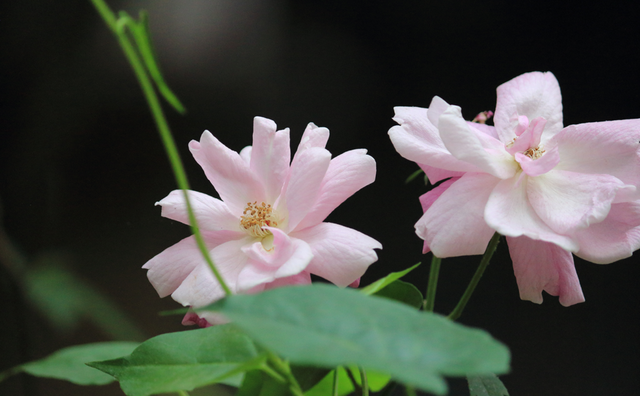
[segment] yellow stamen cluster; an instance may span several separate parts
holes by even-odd
[[[263,230],[262,227],[266,226],[273,227],[277,227],[278,223],[275,219],[272,206],[262,201],[259,206],[256,200],[254,203],[248,202],[246,207],[243,212],[240,223],[242,228],[244,228],[251,235],[257,237],[265,237],[271,233],[267,230]]]
[[[545,152],[545,150],[538,146],[534,148],[530,148],[523,153],[526,156],[534,160],[535,160],[541,157]]]

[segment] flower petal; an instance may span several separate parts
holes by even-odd
[[[527,195],[527,184],[531,177],[521,174],[510,179],[500,181],[493,190],[488,200],[484,213],[484,217],[488,225],[503,235],[512,237],[527,236],[532,239],[541,240],[554,243],[566,250],[578,251],[578,243],[570,237],[556,233],[540,218],[529,202]]]
[[[291,238],[280,229],[269,227],[264,227],[273,233],[273,244],[267,251],[262,243],[258,241],[242,248],[242,252],[247,255],[250,259],[247,266],[243,269],[238,278],[238,291],[246,291],[258,285],[271,282],[278,278],[287,277],[298,274],[306,268],[313,257],[311,249],[307,243],[297,238]]]
[[[161,298],[173,293],[193,270],[200,265],[206,265],[203,257],[196,244],[194,236],[190,236],[173,245],[157,255],[144,264],[142,268],[147,269],[147,276],[150,282],[156,290]],[[238,238],[238,234],[227,231],[220,232],[203,232],[203,237],[207,246],[211,249],[219,245],[234,239]]]
[[[321,148],[325,148],[329,138],[330,134],[329,130],[326,128],[317,126],[313,123],[309,123],[306,128],[303,134],[297,149],[296,154],[301,152],[307,149],[315,147]]]
[[[290,169],[290,178],[287,183],[284,193],[288,216],[288,222],[286,226],[287,231],[294,230],[311,209],[316,201],[324,178],[327,172],[331,159],[331,154],[325,149],[317,147],[313,147],[296,154]],[[282,201],[279,205],[283,205]]]
[[[440,196],[456,181],[461,177],[456,177],[445,181],[419,197],[422,208],[424,214]],[[427,242],[424,241],[422,254],[425,254],[429,252],[430,248]]]
[[[448,186],[444,183],[434,189],[431,195],[421,197],[421,203],[426,204],[433,196],[441,194],[431,205],[415,226],[417,235],[424,240],[436,256],[443,258],[456,256],[482,254],[494,232],[486,223],[483,217],[484,208],[493,188],[500,180],[488,174],[480,173],[468,173]],[[446,190],[440,193],[441,189]]]
[[[448,151],[441,139],[438,130],[427,117],[427,109],[415,107],[394,107],[395,115],[394,120],[400,124],[391,128],[388,133],[391,140],[397,152],[406,159],[422,164],[451,171],[474,172],[481,170],[472,164],[457,159]]]
[[[172,294],[172,298],[184,306],[190,306],[197,308],[207,305],[223,297],[225,293],[215,278],[211,270],[202,259],[189,275],[183,280],[181,284]],[[246,265],[248,257],[242,253],[241,248],[252,242],[254,238],[248,236],[241,239],[228,241],[217,246],[210,251],[211,256],[218,270],[226,283],[232,292],[237,292],[237,283],[238,275]]]
[[[546,152],[539,158],[535,160],[521,153],[515,153],[515,159],[520,165],[525,174],[532,177],[539,176],[548,172],[555,168],[560,161],[560,158],[557,147],[556,147]]]
[[[541,116],[547,121],[542,138],[544,143],[562,129],[563,118],[562,113],[562,101],[559,84],[552,73],[531,72],[521,75],[497,87],[497,101],[494,119],[494,124],[501,141],[506,144],[516,137],[517,116],[526,116],[530,121]]]
[[[626,184],[630,184],[639,187],[636,191],[637,195],[634,200],[640,198],[640,138],[640,119],[590,123],[568,126],[553,139],[552,144],[557,144],[562,161],[557,168],[574,172],[598,174],[608,174],[616,177]]]
[[[640,201],[613,204],[608,215],[602,222],[590,225],[587,229],[577,231],[576,236],[580,245],[580,250],[574,254],[584,259],[595,263],[606,264],[631,256],[635,250],[640,249]]]
[[[507,153],[502,143],[488,135],[481,132],[474,128],[470,128],[462,117],[461,110],[458,106],[451,106],[440,116],[439,127],[440,135],[446,147],[455,158],[473,165],[485,172],[502,179],[509,178],[513,176],[518,168],[518,166],[511,155]]]
[[[375,180],[376,170],[376,164],[374,159],[366,154],[367,150],[359,149],[346,152],[332,159],[322,182],[317,200],[310,210],[301,222],[297,225],[296,230],[301,230],[307,227],[315,225],[321,222],[338,206],[357,191],[371,183]]]
[[[602,221],[607,215],[617,191],[624,184],[615,177],[608,175],[592,175],[558,170],[554,170],[537,177],[529,177],[527,188],[527,196],[531,205],[540,218],[553,230],[559,234],[569,234],[579,229],[586,228],[591,224]]]
[[[202,135],[200,142],[192,141],[189,144],[190,151],[198,163],[203,169],[208,179],[213,185],[223,201],[227,204],[232,213],[239,216],[246,206],[246,202],[264,201],[266,196],[265,191],[262,184],[251,170],[249,166],[238,153],[226,147],[207,130]]]
[[[194,191],[188,191],[190,202],[199,226],[201,229],[214,231],[227,230],[240,232],[240,219],[232,214],[225,203],[208,195]],[[189,225],[189,221],[187,209],[182,190],[174,190],[166,197],[155,204],[162,207],[162,216]]]
[[[373,262],[377,261],[377,255],[374,249],[382,249],[381,243],[355,230],[339,225],[325,222],[291,234],[291,238],[298,238],[308,243],[314,256],[306,270],[311,273],[322,277],[339,286],[346,287],[364,274],[366,270]]]
[[[255,117],[254,121],[253,144],[251,154],[250,168],[253,172],[262,182],[265,188],[267,202],[273,204],[280,193],[285,180],[288,174],[290,159],[289,128],[276,132],[276,124],[271,120],[260,117]]]
[[[440,181],[449,178],[458,178],[462,176],[465,172],[461,172],[451,171],[432,167],[427,165],[421,164],[417,164],[425,173],[430,184],[434,185]]]
[[[560,303],[564,306],[568,306],[585,301],[577,275],[571,253],[552,243],[536,240],[522,236],[514,238],[507,236],[507,240],[521,299],[540,304],[544,300],[541,293],[543,290],[552,295],[559,296]]]

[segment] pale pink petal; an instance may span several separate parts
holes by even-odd
[[[513,155],[518,152],[523,152],[531,148],[536,148],[540,143],[541,136],[546,122],[543,118],[537,118],[532,121],[524,132],[516,138],[512,145],[507,145],[507,152]]]
[[[303,134],[297,149],[296,153],[299,153],[307,149],[315,147],[321,148],[325,148],[329,138],[330,134],[329,130],[323,127],[319,127],[312,123],[309,123],[306,128]]]
[[[288,222],[286,226],[287,231],[294,230],[311,209],[317,200],[322,181],[326,175],[331,159],[331,154],[325,149],[317,147],[313,147],[307,149],[300,153],[297,153],[291,165],[290,174],[290,178],[284,192],[287,211],[288,213]]]
[[[313,253],[313,257],[306,271],[324,278],[339,286],[347,286],[362,276],[368,267],[378,259],[374,249],[382,249],[381,243],[355,230],[339,225],[325,222],[291,234],[292,238],[299,238],[309,244]]]
[[[437,96],[434,96],[427,110],[427,117],[431,123],[436,128],[438,128],[439,119],[443,112],[447,110],[450,104],[445,101],[441,98]]]
[[[467,125],[471,128],[475,129],[478,131],[499,141],[499,138],[496,131],[495,127],[490,125],[479,123],[467,121]]]
[[[214,231],[227,230],[240,232],[240,219],[232,214],[224,202],[205,194],[193,191],[188,191],[190,202],[199,226],[201,229]],[[182,190],[174,190],[166,197],[155,204],[162,206],[162,216],[174,220],[179,221],[185,224],[190,224],[183,192]]]
[[[432,167],[427,165],[421,164],[417,164],[425,173],[428,179],[430,184],[434,185],[440,181],[445,179],[454,177],[458,178],[462,176],[465,172],[461,172],[451,171]]]
[[[462,161],[472,164],[483,171],[501,179],[509,178],[513,176],[518,168],[518,166],[511,155],[507,153],[502,143],[495,139],[468,126],[466,121],[462,118],[461,109],[457,106],[451,106],[440,116],[439,127],[440,135],[446,147],[453,156]]]
[[[306,268],[313,257],[311,249],[307,243],[297,238],[290,237],[280,229],[269,227],[264,227],[272,233],[272,239],[268,242],[264,241],[258,241],[243,247],[241,251],[249,257],[249,261],[238,277],[238,287],[240,291],[248,290],[259,284],[271,282],[278,278],[287,277],[298,274]]]
[[[441,183],[426,193],[420,196],[419,200],[424,214],[440,196],[455,182],[461,178],[456,176],[456,178],[452,178]]]
[[[516,137],[514,124],[512,120],[512,116],[526,116],[530,120],[541,117],[547,121],[542,139],[543,143],[563,128],[562,109],[562,100],[559,86],[555,76],[551,73],[532,72],[521,75],[497,87],[497,101],[494,119],[494,124],[501,141],[506,144]],[[517,124],[517,117],[515,123]]]
[[[144,264],[142,268],[148,269],[147,276],[150,282],[156,290],[161,298],[166,296],[174,292],[191,272],[199,265],[206,265],[203,256],[196,244],[194,236],[190,236],[173,245],[157,255]],[[211,249],[219,245],[239,237],[238,233],[226,231],[220,232],[203,232],[203,237],[207,246]]]
[[[555,244],[532,239],[522,236],[517,238],[507,237],[507,240],[521,299],[540,304],[543,300],[542,294],[543,290],[551,295],[558,296],[560,303],[564,306],[568,306],[585,301],[575,269],[572,255]]]
[[[608,174],[616,177],[626,184],[640,186],[640,119],[590,123],[569,126],[560,132],[551,143],[557,144],[562,161],[557,168],[581,173]]]
[[[190,306],[197,308],[207,305],[223,297],[225,294],[220,285],[215,278],[211,270],[203,259],[182,282],[180,286],[172,293],[172,298],[184,306]],[[248,257],[242,253],[241,248],[251,243],[255,238],[247,237],[241,239],[228,241],[219,245],[209,252],[218,270],[226,283],[232,292],[237,292],[237,282],[238,276],[247,263]]]
[[[250,165],[251,156],[252,150],[252,146],[246,146],[241,150],[239,154],[242,159],[248,164]]]
[[[303,271],[298,274],[286,277],[278,278],[271,282],[264,285],[264,290],[269,290],[275,288],[286,286],[303,285],[308,285],[312,283],[310,273],[306,271]]]
[[[573,251],[578,251],[578,244],[573,238],[554,232],[538,215],[532,207],[527,196],[527,182],[534,178],[522,174],[518,177],[500,181],[495,187],[488,200],[484,213],[484,217],[488,225],[502,235],[513,237],[518,237],[524,235],[530,238],[554,243],[566,250]]]
[[[560,161],[559,153],[557,147],[545,152],[541,157],[535,160],[521,153],[515,153],[515,159],[520,165],[524,173],[533,177],[547,173],[556,167]]]
[[[558,170],[554,170],[537,177],[529,177],[527,188],[527,196],[531,205],[540,218],[553,230],[559,234],[569,234],[579,229],[586,228],[591,224],[602,221],[607,215],[617,191],[623,184],[615,177],[608,175],[591,175]]]
[[[254,117],[254,123],[253,142],[251,156],[250,167],[253,172],[263,183],[266,193],[266,198],[267,202],[273,204],[280,193],[285,180],[288,174],[290,160],[289,128],[276,132],[276,124],[271,120],[260,117]]]
[[[640,249],[640,201],[612,204],[608,215],[603,221],[577,232],[576,236],[580,245],[580,250],[574,254],[584,259],[595,263],[606,264],[631,256],[635,250]]]
[[[395,115],[394,120],[400,124],[391,128],[388,133],[396,151],[405,158],[420,164],[452,171],[471,172],[481,171],[478,167],[457,159],[449,153],[441,139],[437,128],[427,119],[427,109],[415,107],[394,107]]]
[[[448,185],[444,182],[441,187],[437,187],[421,199],[423,205],[428,203],[436,195],[440,194],[421,218],[415,225],[418,236],[427,242],[428,246],[436,256],[441,258],[466,255],[482,254],[495,231],[488,227],[483,217],[483,212],[488,198],[493,188],[500,180],[488,174],[480,173],[467,173],[457,180]]]
[[[321,222],[337,207],[353,194],[375,180],[376,170],[376,164],[374,159],[366,154],[366,150],[362,149],[348,151],[331,160],[326,173],[322,181],[318,197],[314,205],[301,222],[297,225],[296,230],[301,230],[307,227],[315,225]]]
[[[260,202],[265,200],[265,193],[262,183],[251,170],[248,164],[242,159],[238,153],[229,149],[221,143],[210,132],[206,131],[202,134],[201,142],[191,141],[189,145],[190,150],[198,163],[203,169],[208,179],[213,185],[223,201],[227,204],[232,213],[240,215],[248,202],[256,201]]]
[[[419,200],[422,207],[423,213],[427,211],[431,206],[453,182],[457,181],[461,177],[457,177],[449,179],[443,182],[426,193],[420,196]],[[425,254],[430,251],[429,245],[425,240],[423,244],[423,249],[422,253]]]

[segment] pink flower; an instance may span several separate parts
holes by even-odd
[[[230,150],[206,130],[199,141],[190,141],[189,149],[222,199],[189,190],[190,201],[212,258],[233,293],[252,293],[279,286],[311,283],[310,274],[318,275],[340,286],[347,286],[357,281],[377,258],[374,249],[382,249],[379,242],[353,229],[322,221],[342,202],[375,179],[375,161],[362,149],[349,151],[333,159],[325,148],[329,135],[328,129],[309,124],[290,164],[289,129],[276,131],[276,123],[258,116],[254,120],[253,146],[245,147],[240,153]],[[223,291],[203,259],[195,243],[194,236],[190,236],[165,250],[142,266],[148,270],[148,277],[161,298],[171,294],[173,299],[185,306],[202,307],[224,296]],[[162,216],[188,224],[188,218],[182,191],[175,190],[157,204],[162,206]],[[213,324],[220,319],[206,314],[204,318]],[[186,323],[198,323],[196,316],[185,317]]]
[[[630,256],[640,245],[640,125],[639,119],[573,125],[563,128],[560,87],[552,73],[533,72],[522,75],[498,87],[494,127],[465,121],[458,106],[451,106],[439,97],[434,97],[429,108],[396,107],[394,120],[401,124],[390,129],[389,135],[397,151],[405,158],[417,162],[432,182],[446,180],[420,198],[425,214],[416,224],[416,232],[425,242],[425,252],[431,251],[440,257],[482,254],[494,232],[506,235],[521,298],[538,303],[542,302],[542,291],[559,296],[561,304],[567,306],[584,301],[571,253],[595,263],[609,263]]]

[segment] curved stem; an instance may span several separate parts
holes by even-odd
[[[441,259],[433,255],[431,263],[430,271],[426,293],[425,298],[424,306],[424,310],[429,312],[433,312],[434,308],[436,291],[437,287],[440,267],[441,263]]]
[[[332,396],[338,396],[339,386],[339,375],[338,371],[339,367],[336,367],[334,371],[333,372],[333,377],[332,392]]]
[[[369,390],[368,379],[364,367],[359,367],[360,374],[361,376],[362,392],[362,396],[369,396]]]
[[[483,256],[481,262],[463,295],[455,308],[448,316],[449,319],[454,320],[458,319],[461,315],[464,309],[489,263],[491,258],[495,251],[499,242],[500,234],[496,232],[491,239]]]
[[[199,228],[188,196],[189,184],[176,146],[152,83],[145,68],[132,44],[119,24],[126,23],[127,20],[119,21],[103,0],[92,0],[92,2],[108,26],[116,36],[120,45],[133,69],[142,89],[161,137],[164,146],[172,167],[179,188],[182,189],[187,209],[190,225],[199,249],[207,263],[226,295],[231,295],[232,293],[214,264],[211,258]]]

